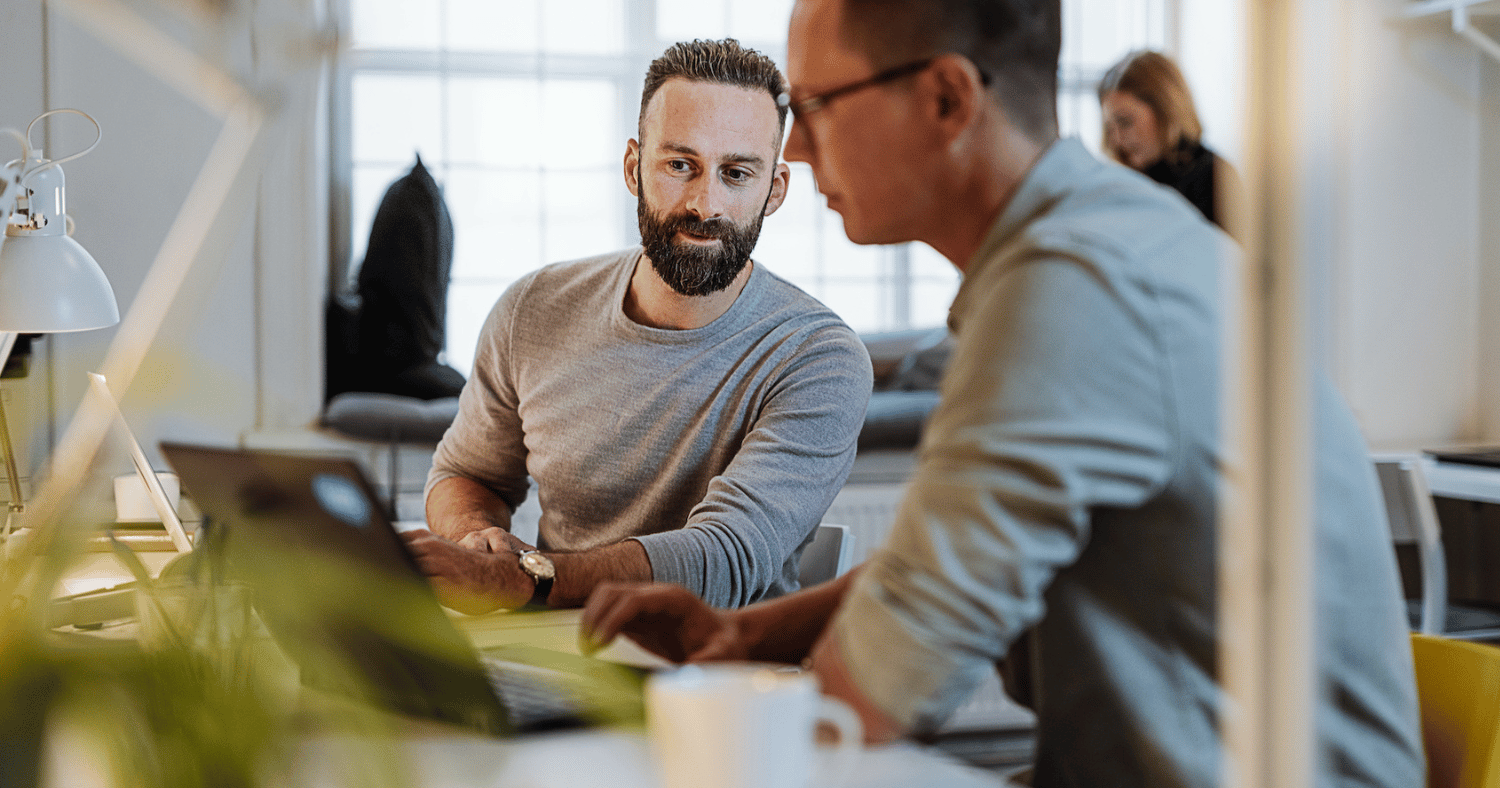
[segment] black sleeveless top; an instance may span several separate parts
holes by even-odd
[[[1224,217],[1220,215],[1220,207],[1217,203],[1215,178],[1217,167],[1226,166],[1218,156],[1201,144],[1185,142],[1144,170],[1144,174],[1156,181],[1173,188],[1182,194],[1209,220],[1222,228],[1224,224]]]

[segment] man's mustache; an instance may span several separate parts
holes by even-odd
[[[669,237],[677,232],[682,231],[701,237],[717,239],[723,239],[733,232],[735,228],[732,222],[726,218],[719,218],[698,220],[687,214],[677,214],[666,218],[662,225],[664,236]]]

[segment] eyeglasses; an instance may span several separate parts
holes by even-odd
[[[868,78],[850,83],[799,101],[793,101],[786,91],[778,96],[777,103],[790,109],[795,119],[800,120],[822,109],[833,99],[853,93],[866,88],[883,84],[920,71],[928,67],[936,58],[930,57],[911,62],[882,71]]]
[[[821,110],[834,99],[871,87],[887,83],[919,72],[927,68],[938,58],[932,56],[887,69],[871,76],[798,101],[793,101],[788,92],[782,92],[777,98],[777,105],[789,108],[803,140],[811,150],[814,146],[812,137],[807,128],[807,117]],[[980,82],[987,87],[991,81],[989,74],[980,69]]]

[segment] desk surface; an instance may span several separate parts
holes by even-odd
[[[1500,503],[1500,469],[1470,464],[1439,461],[1419,451],[1384,451],[1375,453],[1374,457],[1416,457],[1420,459],[1424,476],[1430,491],[1434,496],[1487,503]]]
[[[404,739],[400,756],[414,778],[409,784],[430,788],[482,786],[489,788],[553,785],[581,788],[659,788],[660,781],[645,734],[619,730],[540,735],[505,741],[458,735],[417,736]],[[863,749],[847,778],[839,784],[845,788],[993,788],[1008,785],[997,775],[961,764],[940,753],[908,743]],[[310,741],[286,785],[328,788],[366,784],[344,746],[354,743],[331,738]]]
[[[402,721],[406,732],[396,738],[394,748],[388,742],[335,735],[312,736],[302,743],[286,777],[273,782],[294,787],[340,788],[375,784],[390,776],[370,771],[398,768],[406,778],[386,783],[421,788],[520,788],[541,785],[611,788],[658,788],[661,783],[646,734],[638,730],[605,729],[529,735],[507,740],[489,738],[431,723]],[[846,779],[837,783],[844,788],[976,788],[1008,785],[997,774],[968,766],[939,751],[909,743],[862,749]],[[458,617],[480,648],[518,642],[576,652],[578,611],[553,611],[537,614]],[[65,732],[53,736],[46,751],[43,786],[105,786],[92,745]],[[618,660],[637,663],[657,659],[627,641],[604,653]]]
[[[1465,500],[1500,504],[1500,469],[1462,463],[1442,462],[1424,456],[1424,472],[1432,495]]]
[[[638,731],[608,729],[528,736],[510,740],[498,740],[417,724],[418,733],[400,737],[400,754],[413,777],[403,784],[423,788],[558,785],[656,788],[660,783],[645,734]],[[946,788],[1006,785],[997,774],[966,765],[934,749],[903,743],[863,750],[847,780],[839,784],[848,788],[892,788],[916,785]],[[577,654],[580,609],[532,613],[453,617],[480,650],[517,642]],[[349,757],[359,743],[351,739],[320,737],[308,741],[285,785],[325,788],[370,784],[370,776],[359,774],[360,761]],[[48,747],[45,786],[102,785],[84,743],[63,735]],[[128,576],[109,555],[89,556],[72,576],[93,588]],[[621,637],[599,656],[627,664],[654,666],[668,663]]]

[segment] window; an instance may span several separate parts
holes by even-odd
[[[348,0],[354,46],[341,72],[335,112],[335,261],[341,272],[357,268],[375,211],[386,187],[411,166],[417,153],[443,186],[455,229],[455,254],[448,302],[447,361],[467,374],[481,324],[503,289],[527,272],[547,263],[601,253],[638,243],[633,199],[623,185],[621,170],[625,141],[634,136],[642,78],[650,61],[676,40],[732,36],[785,64],[785,31],[792,0]],[[954,266],[924,244],[862,248],[845,239],[839,216],[824,206],[807,166],[794,163],[790,194],[784,206],[765,222],[754,258],[832,307],[857,331],[874,331],[941,325],[959,281]],[[1098,150],[1099,110],[1092,90],[1103,70],[1132,47],[1164,48],[1169,0],[1065,0],[1060,116],[1064,134],[1076,134]]]

